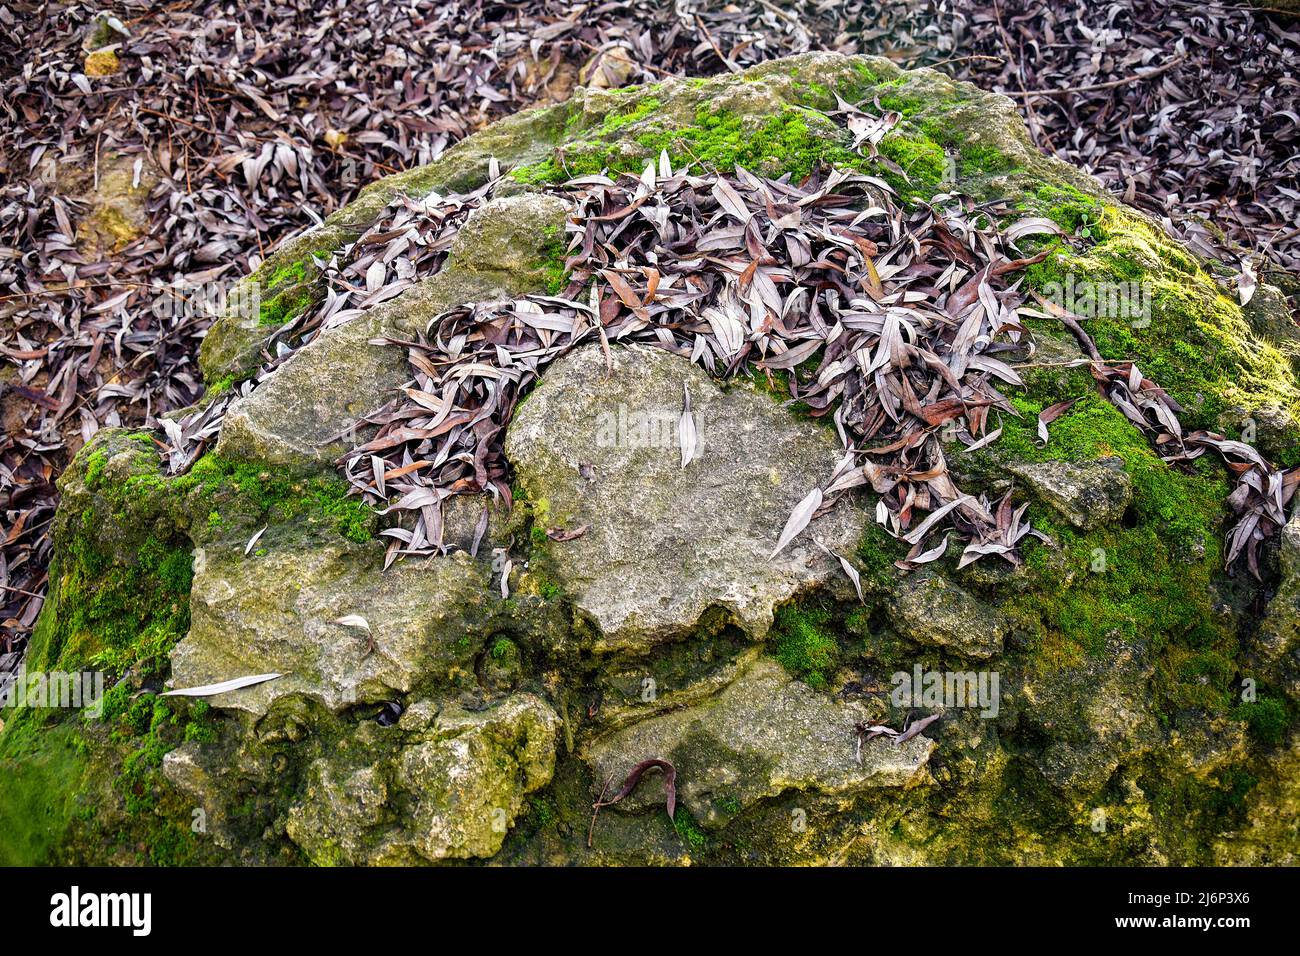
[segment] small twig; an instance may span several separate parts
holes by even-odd
[[[1028,90],[1021,92],[1005,92],[1001,95],[1018,98],[1033,97],[1046,97],[1104,90],[1155,77],[1168,71],[1181,64],[1187,58],[1181,55],[1162,66],[1145,73],[1130,75],[1122,78],[1101,83],[1077,86],[1058,89]]]
[[[1025,105],[1030,130],[1035,146],[1044,146],[1042,126],[1031,101],[1027,101]],[[1015,57],[1015,53],[1010,36],[1003,25],[1000,4],[995,0],[994,5],[994,11],[998,33],[1008,57]],[[1022,91],[1027,90],[1023,67],[1023,57],[1015,58],[1015,74]]]
[[[1080,368],[1091,365],[1121,365],[1131,363],[1130,359],[1113,360],[1083,358],[1075,360],[1058,362],[1037,362],[1011,363],[1011,367],[1017,369],[1060,368]]]
[[[702,19],[698,14],[694,14],[694,19],[697,26],[714,52],[731,73],[736,73],[740,72],[739,67],[725,56],[709,32]]]
[[[179,123],[209,135],[217,135],[219,131],[193,123],[175,116],[145,107],[138,107],[139,111],[148,114],[160,117],[174,123]]]
[[[597,800],[593,805],[593,813],[589,829],[587,844],[588,848],[592,848],[593,843],[594,825],[600,809],[605,806],[604,799],[605,795],[612,780],[612,774],[607,776],[604,782],[599,796]]]
[[[951,57],[929,64],[923,64],[932,68],[939,66],[968,61],[978,60],[983,61],[1002,62],[1006,62],[1006,57],[991,55],[977,55],[970,55]]]
[[[638,67],[649,71],[663,77],[670,78],[680,78],[680,74],[667,70],[658,67],[648,63],[639,62],[634,60],[627,61]],[[581,39],[576,39],[576,42],[581,46],[595,53],[602,53],[606,52],[606,48]]]
[[[797,29],[806,31],[804,25],[798,18],[767,0],[759,0],[760,5],[785,20]]]
[[[21,588],[5,585],[0,585],[0,590],[16,593],[35,598],[43,598],[47,596],[45,595],[33,592]]]

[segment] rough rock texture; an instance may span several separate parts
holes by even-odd
[[[343,763],[332,757],[318,759],[309,767],[305,794],[289,811],[287,833],[315,863],[398,864],[454,858],[489,857],[496,853],[524,803],[525,796],[551,782],[559,718],[544,701],[525,693],[479,714],[451,708],[432,717],[428,703],[417,703],[404,715],[396,730],[405,737],[400,750],[387,760],[377,759],[373,749],[361,748],[361,764]]]
[[[270,541],[257,555],[197,550],[191,598],[191,630],[172,652],[172,677],[175,687],[200,686],[252,673],[279,672],[282,678],[215,697],[213,703],[262,715],[280,697],[305,694],[319,698],[331,711],[359,701],[380,700],[409,691],[457,663],[454,645],[468,633],[480,631],[490,616],[482,609],[489,589],[488,570],[463,553],[428,564],[402,564],[383,574],[380,569],[382,552],[378,547],[354,545],[336,536],[319,545],[295,541],[283,548]],[[339,618],[355,615],[367,620],[373,648],[364,629],[335,623]]]
[[[120,251],[141,236],[149,223],[144,204],[159,177],[149,157],[106,151],[98,160],[94,169],[77,166],[56,166],[51,160],[42,163],[41,176],[54,180],[58,193],[86,211],[76,222],[76,237],[79,245],[89,255]],[[115,73],[116,56],[110,52],[102,55],[112,59]]]
[[[1185,407],[1189,427],[1258,428],[1260,449],[1282,459],[1295,449],[1300,340],[1266,281],[1244,312],[1216,273],[1079,172],[1034,152],[1011,103],[926,70],[904,74],[887,61],[815,53],[704,81],[670,81],[635,90],[577,89],[570,101],[509,118],[467,138],[433,163],[377,182],[319,227],[283,244],[242,286],[281,320],[325,296],[317,264],[357,237],[392,198],[479,188],[495,159],[506,172],[493,201],[466,225],[443,271],[352,323],[326,331],[232,408],[218,446],[182,477],[165,474],[154,435],[107,429],[94,436],[61,480],[50,593],[29,649],[28,669],[105,672],[104,720],[22,709],[0,729],[0,863],[278,864],[491,862],[517,864],[1131,864],[1294,863],[1298,857],[1300,525],[1262,550],[1261,581],[1223,573],[1226,473],[1209,455],[1177,471],[1100,398],[1058,327],[1035,328],[1023,386],[1006,389],[1022,415],[1001,418],[1002,439],[973,453],[952,445],[948,460],[962,487],[995,502],[1010,491],[1054,542],[1025,542],[1022,565],[985,561],[960,569],[953,554],[906,575],[896,566],[907,550],[871,525],[872,494],[850,496],[769,560],[789,511],[837,462],[836,434],[747,380],[719,384],[675,354],[612,343],[608,359],[595,341],[547,370],[507,431],[515,510],[494,509],[478,556],[467,554],[483,501],[457,498],[445,517],[452,554],[382,568],[384,524],[328,477],[350,421],[406,379],[405,354],[370,340],[420,330],[443,309],[474,298],[541,288],[558,266],[553,230],[567,210],[544,190],[569,168],[637,171],[667,148],[677,169],[701,153],[773,175],[809,168],[826,146],[851,159],[849,135],[823,116],[842,97],[901,113],[879,150],[911,178],[880,165],[905,202],[926,201],[941,184],[1055,219],[1073,237],[1022,279],[1031,290],[1065,270],[1156,284],[1151,329],[1098,336],[1108,360],[1135,358]],[[199,359],[209,387],[252,372],[279,325],[234,312],[212,326]],[[918,670],[1000,683],[998,707],[896,700],[895,683]],[[680,802],[670,821],[657,771],[592,825],[592,800],[647,757],[674,761]],[[281,679],[204,701],[156,696],[162,690],[274,670]],[[941,717],[899,748],[881,738],[858,745],[857,723],[899,727],[930,714]],[[684,469],[676,436],[686,387],[702,444]],[[1045,406],[1076,397],[1040,444],[1032,422]],[[863,603],[815,538],[850,562],[863,582]],[[545,532],[585,526],[582,536],[555,542]]]
[[[1256,635],[1257,643],[1267,660],[1277,661],[1289,656],[1293,658],[1300,654],[1300,513],[1296,513],[1283,530],[1281,548],[1281,582]],[[1292,693],[1300,693],[1300,680],[1291,687]]]
[[[886,604],[890,620],[902,635],[923,646],[936,646],[949,649],[962,656],[974,658],[988,658],[1001,651],[1008,624],[996,611],[972,597],[959,587],[939,576],[929,573],[923,573],[903,579]]]
[[[511,116],[454,145],[434,164],[386,177],[366,187],[354,201],[329,216],[323,224],[286,241],[227,299],[234,305],[254,298],[262,302],[276,300],[300,302],[319,300],[324,294],[318,287],[319,269],[314,260],[326,258],[357,238],[390,201],[401,195],[423,198],[434,192],[470,191],[485,182],[492,159],[508,162],[532,162],[550,153],[567,115],[564,107],[547,107]],[[262,324],[259,315],[233,307],[214,323],[203,342],[198,360],[206,382],[215,382],[234,374],[245,374],[256,368],[260,351],[276,329]],[[546,240],[541,234],[526,238],[540,244]]]
[[[1097,462],[1080,465],[1057,461],[1014,465],[1009,468],[1011,473],[1024,480],[1035,495],[1062,515],[1075,527],[1088,530],[1116,522],[1122,517],[1132,498],[1132,480],[1123,470],[1123,462],[1116,459],[1107,459]]]
[[[696,706],[643,721],[591,743],[584,754],[596,780],[620,782],[647,755],[654,754],[673,763],[679,775],[678,797],[701,824],[718,828],[761,799],[775,797],[789,789],[810,790],[826,794],[848,794],[876,787],[903,788],[928,781],[926,765],[935,743],[921,734],[899,746],[879,737],[857,749],[855,725],[869,716],[865,707],[833,701],[790,678],[779,664],[766,660],[756,664],[717,695]],[[663,802],[662,778],[648,773],[634,792],[618,806],[631,811]]]
[[[1070,796],[1094,795],[1121,763],[1131,759],[1158,744],[1161,736],[1141,688],[1152,672],[1143,648],[1111,643],[1105,656],[1083,668],[1027,680],[1023,691],[1029,721],[1055,740],[1039,756],[1037,762],[1048,782]]]
[[[442,271],[358,319],[314,340],[287,360],[272,379],[233,405],[227,414],[217,450],[226,456],[275,464],[327,466],[355,443],[358,436],[348,433],[353,420],[384,405],[391,391],[410,378],[403,351],[371,343],[388,335],[399,336],[419,330],[435,315],[462,302],[516,295],[544,289],[545,277],[539,265],[548,240],[562,225],[568,208],[562,200],[548,196],[529,195],[495,199],[474,212],[457,236]]]
[[[540,509],[545,526],[571,529],[588,526],[586,534],[550,549],[556,577],[599,633],[597,651],[638,648],[687,634],[709,608],[722,608],[744,631],[761,638],[771,624],[774,606],[843,574],[814,544],[816,539],[832,550],[854,547],[865,520],[861,507],[845,504],[819,519],[777,558],[769,558],[791,511],[812,488],[824,483],[841,456],[834,433],[798,422],[767,395],[739,387],[725,391],[700,368],[666,351],[640,346],[612,349],[608,362],[600,346],[590,344],[556,363],[517,413],[505,447],[523,488]],[[678,437],[684,388],[690,392],[699,445],[694,459],[683,469]],[[594,465],[584,478],[583,464]]]

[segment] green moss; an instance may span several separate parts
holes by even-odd
[[[1247,723],[1251,736],[1260,743],[1269,746],[1278,746],[1283,742],[1291,722],[1285,703],[1278,698],[1261,695],[1257,700],[1239,705],[1236,709],[1235,716]]]
[[[1117,408],[1092,390],[1039,397],[1017,396],[1011,400],[1023,417],[1002,420],[1003,433],[998,443],[1006,456],[1022,461],[1048,461],[1090,462],[1109,457],[1121,458],[1133,484],[1133,506],[1138,523],[1156,527],[1177,555],[1189,556],[1203,553],[1216,539],[1228,486],[1224,471],[1211,460],[1199,461],[1188,473],[1169,466],[1154,453],[1148,440]],[[1048,445],[1039,448],[1034,424],[1044,406],[1068,397],[1079,399],[1069,412],[1050,425]]]
[[[300,477],[277,470],[271,471],[255,463],[238,462],[210,453],[199,460],[186,475],[172,480],[172,493],[182,495],[197,492],[201,501],[218,503],[218,508],[209,511],[208,523],[213,526],[212,513],[221,518],[223,509],[250,511],[267,523],[278,523],[302,519],[329,527],[350,541],[364,542],[372,537],[376,519],[373,509],[356,497],[349,497],[346,483],[332,477]]]
[[[948,155],[942,147],[926,137],[904,133],[886,136],[880,143],[880,152],[902,169],[906,177],[906,186],[895,186],[903,190],[920,194],[922,198],[927,199],[939,190],[947,169]]]
[[[317,281],[320,272],[312,255],[308,255],[279,265],[274,256],[255,275],[258,292],[259,325],[265,327],[277,327],[285,324],[312,306],[324,294]]]
[[[278,327],[285,324],[309,308],[315,301],[315,296],[311,288],[296,286],[282,292],[266,296],[261,301],[259,312],[259,326]]]
[[[1185,410],[1181,417],[1186,428],[1219,430],[1221,417],[1232,408],[1248,414],[1264,406],[1277,406],[1289,413],[1292,437],[1300,441],[1300,429],[1294,425],[1300,412],[1300,383],[1287,357],[1272,343],[1255,335],[1236,304],[1192,256],[1152,227],[1116,207],[1094,208],[1095,204],[1068,197],[1062,189],[1053,192],[1062,198],[1049,208],[1063,227],[1089,231],[1092,245],[1080,253],[1058,243],[1048,259],[1027,269],[1027,285],[1053,299],[1074,288],[1076,300],[1126,282],[1133,304],[1147,300],[1147,315],[1100,315],[1088,318],[1085,324],[1102,355],[1109,359],[1134,359],[1145,375],[1167,390]]]
[[[566,253],[566,243],[559,227],[552,226],[547,228],[545,235],[545,242],[539,258],[538,269],[543,273],[545,291],[551,295],[560,295],[566,289],[569,270],[565,267]]]
[[[615,110],[606,115],[598,131],[599,135],[609,135],[624,127],[640,121],[646,119],[660,109],[662,105],[658,98],[651,96],[639,100],[632,108],[624,110]]]
[[[867,525],[857,547],[857,555],[859,559],[859,572],[864,588],[881,589],[888,588],[897,575],[894,562],[904,557],[907,551],[907,547],[893,537],[881,526],[872,520]]]
[[[676,808],[673,820],[673,827],[689,851],[696,853],[702,853],[708,848],[709,842],[708,835],[702,830],[688,811],[680,806]]]
[[[666,115],[658,98],[645,95],[607,115],[598,126],[582,128],[580,115],[566,127],[566,141],[549,159],[511,171],[516,180],[532,185],[561,183],[569,178],[600,173],[640,172],[645,163],[665,150],[675,166],[729,172],[738,165],[772,176],[788,175],[797,182],[823,164],[867,172],[883,178],[904,197],[928,200],[946,180],[952,153],[963,176],[987,178],[1017,170],[1017,165],[1001,148],[973,142],[967,123],[953,121],[953,113],[969,101],[959,90],[946,97],[923,96],[908,89],[903,77],[886,81],[860,63],[834,78],[794,76],[794,98],[777,112],[760,121],[705,102],[698,107],[692,122],[682,123]],[[849,149],[849,136],[827,113],[836,108],[839,99],[862,104],[863,110],[897,110],[904,119],[880,143],[881,160],[868,159]]]
[[[41,655],[35,661],[48,669],[75,671],[96,667],[118,677],[132,667],[144,676],[165,672],[169,650],[189,629],[189,590],[193,572],[188,542],[147,537],[132,561],[121,561],[96,543],[97,519],[82,515],[62,558],[52,569],[50,601],[53,605],[37,644]]]
[[[230,390],[240,379],[235,373],[231,373],[213,382],[207,389],[207,395],[210,397],[216,397]]]
[[[696,117],[696,124],[681,129],[642,133],[636,140],[651,156],[666,149],[676,166],[691,163],[709,170],[730,171],[738,165],[746,168],[790,175],[793,181],[800,181],[825,162],[857,169],[863,160],[844,147],[837,130],[821,114],[790,105],[755,128],[738,114],[701,108]]]
[[[1051,219],[1068,233],[1088,240],[1099,241],[1105,237],[1100,221],[1104,213],[1104,207],[1100,201],[1067,184],[1038,183],[1030,189],[1022,204],[1027,210]],[[1063,244],[1058,244],[1058,250],[1069,249]]]
[[[1247,798],[1258,783],[1256,777],[1241,765],[1229,765],[1206,779],[1180,774],[1151,773],[1140,778],[1139,785],[1149,798],[1151,810],[1157,818],[1176,822],[1171,829],[1171,836],[1186,836],[1189,844],[1184,851],[1192,861],[1204,853],[1209,842],[1205,834],[1220,834],[1233,830],[1244,821]]]
[[[675,168],[693,165],[697,168],[730,171],[738,165],[776,175],[787,173],[798,182],[824,162],[858,169],[867,161],[844,147],[842,134],[824,117],[813,111],[791,105],[756,126],[738,114],[701,107],[692,126],[651,126],[634,138],[640,150],[628,155],[619,143],[600,139],[605,133],[597,129],[592,137],[567,144],[553,158],[511,172],[517,181],[533,184],[562,182],[569,178],[600,173],[640,172],[646,161],[666,149]]]
[[[829,673],[833,672],[839,660],[839,646],[833,633],[829,628],[832,618],[829,609],[814,605],[805,606],[787,605],[777,611],[773,627],[774,641],[773,654],[790,673],[817,690],[826,686]]]
[[[34,719],[22,720],[6,711],[7,726],[0,738],[0,866],[28,866],[48,864],[64,840],[77,808],[75,796],[87,771],[87,760],[79,737],[71,725],[47,725]]]
[[[109,721],[111,739],[120,745],[122,756],[118,773],[111,786],[121,796],[126,832],[138,835],[135,846],[139,862],[167,866],[187,865],[196,862],[200,848],[190,827],[190,807],[171,790],[161,771],[164,756],[186,739],[210,742],[216,738],[207,704],[203,702],[187,703],[145,694],[130,701],[125,710]],[[119,834],[99,833],[102,838],[117,839]],[[96,829],[93,817],[89,817],[92,831]]]
[[[1087,462],[1118,457],[1132,480],[1133,501],[1124,523],[1084,532],[1069,526],[1044,508],[1030,511],[1031,522],[1054,539],[1052,546],[1030,539],[1024,547],[1026,582],[1003,606],[1031,636],[1036,666],[1047,669],[1078,664],[1082,656],[1103,654],[1110,638],[1150,646],[1157,673],[1153,682],[1159,715],[1167,719],[1185,711],[1227,713],[1238,646],[1236,635],[1214,605],[1222,575],[1222,538],[1228,482],[1222,466],[1203,458],[1187,471],[1173,468],[1156,457],[1145,437],[1100,395],[1084,393],[1072,410],[1050,425],[1047,447],[1037,446],[1032,424],[1049,399],[1020,395],[1012,400],[1024,417],[1002,419],[1003,435],[984,460]],[[1076,395],[1052,395],[1052,401]]]
[[[528,808],[528,823],[532,828],[539,829],[549,828],[559,820],[559,812],[553,800],[542,796],[530,798]]]

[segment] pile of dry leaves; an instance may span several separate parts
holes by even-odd
[[[0,67],[0,511],[0,653],[19,647],[40,612],[58,475],[80,443],[101,426],[143,423],[158,412],[189,405],[201,390],[193,359],[209,318],[205,310],[156,310],[162,290],[228,282],[254,266],[279,239],[319,220],[381,174],[427,161],[491,118],[567,95],[577,82],[614,86],[677,74],[707,75],[810,49],[882,53],[906,65],[931,63],[983,85],[1018,93],[1036,139],[1045,148],[1093,170],[1138,204],[1162,213],[1207,249],[1215,240],[1187,216],[1202,214],[1236,239],[1288,265],[1296,263],[1296,66],[1300,35],[1293,24],[1241,7],[1147,0],[1093,4],[1080,0],[841,2],[628,2],[420,0],[399,4],[345,0],[274,0],[257,4],[194,0],[165,5],[119,0],[97,26],[98,4],[11,2],[0,2],[0,38],[17,56]]]
[[[948,475],[939,430],[977,445],[987,441],[990,410],[1015,413],[996,383],[1022,384],[1015,370],[995,356],[1020,339],[1019,294],[999,280],[1031,261],[1014,252],[1014,239],[1057,229],[1046,220],[1023,220],[1001,231],[993,210],[971,208],[956,198],[905,214],[882,179],[836,170],[822,170],[802,184],[760,178],[738,167],[734,177],[674,172],[665,153],[639,177],[587,177],[570,182],[563,193],[572,202],[569,292],[583,299],[543,296],[459,307],[434,319],[418,341],[407,345],[414,380],[403,396],[367,420],[379,433],[345,457],[346,477],[372,500],[417,513],[413,528],[390,528],[390,557],[442,550],[441,502],[453,494],[486,491],[509,499],[502,442],[514,405],[547,365],[583,341],[646,343],[674,352],[719,375],[791,369],[818,354],[822,358],[808,385],[789,375],[790,397],[833,419],[847,456],[826,487],[813,490],[791,519],[778,550],[846,490],[869,483],[881,496],[882,522],[915,546],[909,559],[920,563],[942,555],[945,544],[922,554],[925,537],[946,518],[966,544],[965,560],[996,553],[1014,562],[1016,541],[1031,531],[1016,512],[999,521],[988,502],[959,492]]]
[[[791,371],[816,358],[816,371],[786,377],[790,400],[833,419],[846,455],[824,485],[811,490],[786,521],[773,557],[849,490],[868,485],[878,494],[876,520],[913,548],[898,564],[907,570],[942,557],[954,538],[962,549],[959,566],[992,554],[1017,565],[1019,543],[1034,531],[1008,495],[996,504],[960,491],[949,474],[943,442],[958,440],[970,451],[999,438],[990,413],[1017,414],[997,384],[1023,385],[1014,366],[997,357],[1022,345],[1021,296],[1010,277],[1042,256],[1022,256],[1015,241],[1060,230],[1045,219],[1007,220],[1008,210],[947,195],[906,213],[882,179],[833,169],[818,170],[803,183],[760,178],[739,167],[732,176],[674,171],[665,152],[639,176],[575,178],[560,191],[571,204],[567,294],[461,305],[432,319],[416,341],[391,343],[406,348],[413,377],[401,396],[358,424],[378,426],[375,438],[349,452],[341,462],[347,478],[368,500],[414,518],[382,532],[391,539],[387,559],[444,552],[442,503],[453,495],[484,492],[511,501],[502,441],[517,402],[550,363],[582,342],[641,342],[673,352],[720,376]],[[1086,361],[1104,394],[1154,441],[1170,462],[1190,460],[1211,449],[1221,453],[1239,483],[1229,501],[1239,520],[1230,533],[1228,562],[1244,555],[1256,576],[1258,544],[1285,523],[1285,509],[1300,482],[1300,469],[1278,472],[1248,445],[1205,432],[1183,433],[1175,401],[1130,363],[1104,363],[1078,322],[1063,316],[1092,357]],[[391,261],[395,287],[409,285],[411,241],[421,230],[404,208],[399,229],[386,221],[371,232],[389,242],[381,256],[372,244],[345,253],[356,261],[336,271],[359,273],[365,262]],[[679,431],[683,468],[693,457],[695,428],[686,394]],[[385,285],[366,289],[369,300],[388,298]]]

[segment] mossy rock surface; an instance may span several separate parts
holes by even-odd
[[[103,674],[102,715],[31,707],[5,711],[0,740],[0,862],[301,864],[484,862],[513,864],[684,863],[1186,864],[1296,863],[1300,552],[1295,524],[1263,551],[1263,581],[1223,570],[1229,474],[1208,457],[1176,470],[1069,363],[1079,352],[1055,323],[1035,319],[1036,361],[995,444],[949,458],[962,487],[996,497],[1011,489],[1052,542],[1028,541],[1021,569],[943,559],[910,576],[894,566],[906,549],[871,524],[869,494],[820,519],[815,531],[860,574],[862,602],[835,561],[806,541],[775,565],[763,562],[791,508],[836,462],[834,433],[784,405],[764,381],[716,385],[683,359],[614,346],[609,380],[601,353],[576,353],[545,376],[505,437],[516,475],[514,512],[494,511],[481,549],[382,569],[384,517],[349,496],[331,470],[343,426],[405,382],[404,354],[369,342],[419,329],[438,311],[475,297],[548,289],[563,271],[552,237],[567,210],[546,188],[573,174],[636,170],[666,150],[673,164],[801,176],[823,161],[881,174],[909,204],[950,188],[1052,219],[1067,231],[1023,280],[1047,296],[1073,283],[1139,283],[1150,309],[1087,323],[1106,359],[1133,359],[1185,408],[1185,426],[1250,432],[1275,462],[1296,463],[1300,340],[1267,284],[1243,311],[1217,265],[1200,260],[1082,173],[1034,151],[1011,102],[927,70],[903,72],[885,60],[812,53],[723,77],[576,93],[569,102],[518,115],[473,135],[432,164],[378,182],[320,227],[284,245],[244,282],[259,307],[219,319],[200,356],[210,389],[247,376],[277,326],[324,296],[318,264],[358,236],[394,196],[477,189],[496,159],[507,177],[437,275],[357,321],[325,332],[233,408],[219,445],[182,476],[166,476],[154,435],[109,429],[94,437],[62,478],[50,591],[27,658],[27,670]],[[657,431],[638,444],[619,431],[619,408],[680,413],[684,381],[703,425],[702,456],[686,468]],[[896,678],[919,671],[999,676],[997,708],[899,703]],[[875,163],[856,154],[831,118],[837,98],[902,114]],[[591,824],[592,802],[646,758],[670,758],[679,769],[677,816],[668,819],[658,770]],[[164,688],[274,671],[282,678],[201,702],[159,697]],[[942,718],[899,746],[864,730],[942,711]],[[468,543],[481,501],[449,510],[448,540]],[[1078,398],[1040,442],[1034,421],[1046,406]],[[602,423],[615,427],[611,444],[593,440]],[[740,432],[709,435],[710,418]],[[588,527],[567,542],[546,533]]]

